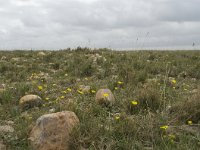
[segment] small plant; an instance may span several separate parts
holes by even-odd
[[[196,123],[200,122],[200,93],[198,93],[196,94],[188,99],[189,100],[181,101],[177,103],[173,106],[172,107],[170,110],[171,113],[171,117],[176,119],[176,121],[184,123],[187,123],[187,125],[189,120],[189,123]]]
[[[162,104],[163,104],[160,94],[158,90],[151,87],[152,88],[148,87],[145,89],[140,89],[139,88],[137,97],[138,101],[138,105],[140,109],[145,110],[149,110],[155,112],[160,109],[162,108]]]
[[[10,90],[6,90],[2,92],[0,92],[0,104],[7,104],[12,102],[13,98],[12,99],[12,94]]]

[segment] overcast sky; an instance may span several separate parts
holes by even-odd
[[[0,49],[63,49],[69,47],[73,48],[78,46],[85,47],[98,48],[105,47],[115,49],[130,49],[161,48],[165,49],[170,48],[185,48],[195,49],[199,48],[200,42],[200,0],[0,0]]]

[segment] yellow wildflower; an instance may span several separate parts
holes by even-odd
[[[50,99],[47,97],[44,99],[48,101]]]
[[[118,87],[113,88],[116,90],[118,90]]]
[[[62,96],[59,98],[63,99],[66,97]]]
[[[40,91],[44,89],[43,88],[42,86],[38,86],[38,88]]]
[[[53,84],[53,86],[56,86],[56,84]]]
[[[121,118],[119,116],[115,116],[115,119],[118,120]]]
[[[80,94],[84,94],[82,91],[78,90],[76,91]]]
[[[121,85],[122,84],[124,83],[120,81],[116,82]]]
[[[64,91],[62,92],[65,94],[68,92]]]
[[[170,81],[173,83],[176,84],[178,82],[174,79]]]
[[[166,130],[169,126],[167,125],[163,126],[161,126],[160,129],[162,129]]]
[[[134,100],[130,102],[132,103],[130,104],[134,105],[138,105],[138,102]]]
[[[108,97],[110,95],[108,93],[104,93],[103,95],[104,97]]]
[[[192,125],[194,123],[190,120],[186,123],[188,123],[188,125]]]
[[[71,88],[67,88],[67,91],[71,92],[73,90]]]
[[[91,90],[91,93],[96,93],[96,91],[95,90]]]

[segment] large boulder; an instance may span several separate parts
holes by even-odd
[[[64,112],[60,112],[49,114],[44,115],[37,119],[36,124],[30,133],[30,137],[29,138],[31,146],[33,150],[69,150],[69,146],[70,134],[74,127],[78,125],[79,124],[79,120],[75,113],[70,111],[62,111]]]
[[[114,96],[110,90],[108,89],[99,89],[96,94],[95,100],[98,104],[109,105],[110,105],[114,104],[115,100]]]
[[[42,104],[42,100],[39,96],[35,95],[27,95],[23,96],[19,101],[19,104],[22,110],[25,110],[33,107],[37,107],[41,105]]]

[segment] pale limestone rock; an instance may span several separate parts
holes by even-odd
[[[23,96],[19,101],[19,104],[22,110],[23,110],[34,107],[39,106],[42,104],[42,100],[39,96],[35,95],[27,95]]]
[[[78,125],[79,124],[79,120],[75,113],[70,111],[62,111],[64,112],[60,112],[49,114],[44,115],[37,119],[36,124],[33,128],[30,134],[29,138],[31,146],[33,150],[69,150],[69,146],[70,134],[74,127]]]
[[[114,104],[115,100],[114,96],[110,90],[108,89],[99,89],[97,93],[96,94],[95,101],[99,104],[110,105]]]
[[[6,125],[2,125],[4,126],[0,126],[0,133],[13,133],[14,132],[14,128],[12,126]]]

